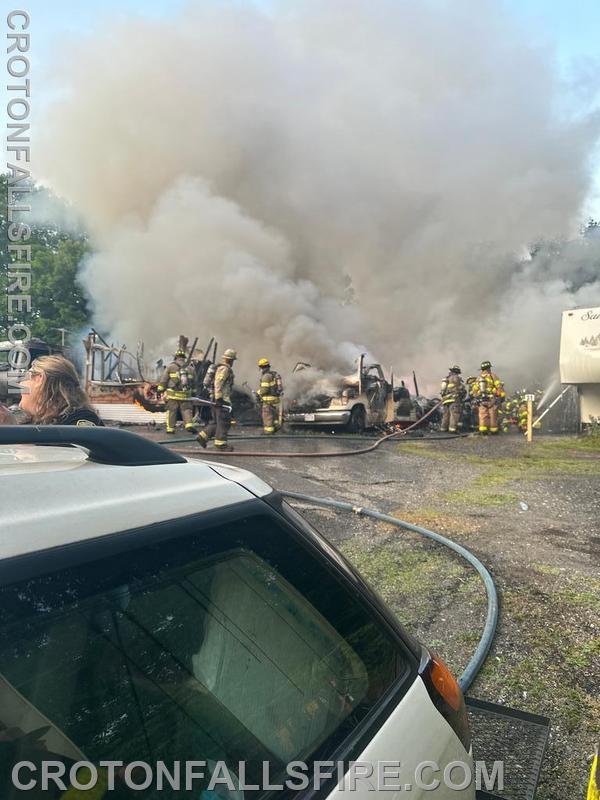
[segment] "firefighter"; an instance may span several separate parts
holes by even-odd
[[[479,415],[479,432],[484,435],[498,433],[498,404],[503,401],[505,394],[502,384],[496,374],[492,372],[492,364],[488,361],[481,362],[481,372],[477,379],[477,387]]]
[[[505,406],[508,424],[519,428],[523,418],[522,410],[525,408],[525,419],[526,417],[526,402],[524,406],[524,399],[525,389],[513,392],[513,395],[506,400]],[[524,430],[526,430],[526,423]]]
[[[270,435],[274,434],[281,426],[281,399],[283,395],[283,389],[281,376],[271,368],[271,366],[268,358],[262,358],[258,360],[258,365],[261,371],[260,380],[260,385],[256,395],[261,404],[262,417],[264,433]]]
[[[524,388],[514,394],[512,398],[506,404],[508,409],[509,419],[508,421],[517,427],[523,433],[527,433],[528,423],[528,403],[526,398],[529,391]],[[541,428],[541,423],[535,423],[534,428]],[[534,417],[536,412],[536,404],[534,401],[533,408]],[[536,393],[538,400],[541,395],[539,389]]]
[[[469,376],[466,380],[465,385],[466,393],[466,397],[464,405],[464,420],[469,430],[476,430],[478,427],[478,406],[479,400],[477,378],[474,376]]]
[[[199,372],[196,373],[197,381],[197,394],[199,398],[209,401],[214,404],[214,379],[217,365],[211,362],[207,362],[209,366],[204,365],[206,369],[200,382],[199,377]],[[199,426],[206,426],[215,421],[214,414],[214,407],[199,404],[196,412],[195,421]]]
[[[524,434],[527,430],[527,402],[525,398],[527,393],[527,390],[523,388],[514,394],[507,404],[510,414],[510,422],[518,428]]]
[[[189,365],[194,374],[193,387],[193,392],[194,396],[200,396],[201,393],[202,383],[207,367],[207,361],[202,350],[196,347],[189,362]]]
[[[462,427],[462,417],[463,405],[466,395],[466,389],[461,375],[461,371],[460,367],[455,365],[449,368],[449,373],[443,381],[441,386],[442,416],[440,431],[455,433]]]
[[[192,396],[194,381],[194,370],[187,363],[185,350],[179,348],[175,354],[173,362],[167,366],[157,387],[159,393],[165,393],[167,414],[166,423],[166,434],[174,434],[178,413],[180,413],[185,428],[189,433],[194,433]]]
[[[217,364],[209,364],[202,382],[202,397],[214,403],[214,381],[217,368]]]
[[[224,351],[221,363],[215,370],[213,384],[211,390],[212,394],[211,399],[214,403],[212,418],[208,426],[198,434],[198,442],[205,449],[208,441],[214,437],[215,448],[224,451],[232,451],[233,447],[228,444],[227,438],[229,429],[231,425],[231,414],[232,392],[234,382],[233,363],[237,358],[236,350],[228,349]]]
[[[192,361],[191,365],[194,369],[194,394],[197,398],[207,400],[213,400],[211,394],[213,386],[215,366],[201,351],[196,351],[202,355]],[[211,418],[212,409],[205,405],[199,403],[194,405],[195,414],[194,419],[197,429],[202,425],[207,425]]]
[[[586,800],[600,800],[600,772],[599,749],[599,745],[597,744],[593,755],[591,768],[587,791]]]
[[[508,433],[510,424],[510,418],[509,414],[510,410],[510,404],[506,394],[503,382],[500,382],[499,398],[497,407],[498,409],[498,428],[504,433]]]
[[[528,390],[524,389],[520,392],[518,399],[517,412],[517,423],[519,430],[523,433],[527,433],[528,421],[528,404],[526,399],[527,391]]]

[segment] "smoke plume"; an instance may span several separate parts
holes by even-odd
[[[95,36],[69,46],[70,63],[58,77],[65,91],[48,112],[39,174],[84,217],[96,251],[82,267],[81,278],[92,299],[97,325],[118,340],[160,349],[180,333],[217,337],[222,347],[237,347],[241,376],[254,375],[256,358],[267,354],[285,375],[299,359],[327,371],[344,371],[364,348],[402,375],[415,368],[424,382],[437,380],[451,362],[470,372],[485,358],[516,382],[542,379],[556,368],[560,310],[572,305],[600,303],[600,282],[584,268],[600,250],[597,240],[589,242],[586,258],[577,248],[551,244],[575,237],[590,186],[591,160],[599,129],[596,114],[565,120],[558,112],[563,91],[551,51],[532,47],[498,2],[376,0],[296,0],[277,3],[269,13],[244,3],[196,2],[168,21],[121,17],[106,19]],[[531,259],[530,246],[542,242],[540,251]]]

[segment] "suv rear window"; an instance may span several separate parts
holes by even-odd
[[[187,533],[74,567],[4,587],[0,595],[0,765],[2,748],[18,745],[20,759],[35,761],[41,747],[68,765],[77,760],[143,761],[150,764],[195,761],[224,762],[235,776],[240,761],[246,762],[246,781],[260,780],[264,761],[270,762],[270,776],[282,775],[288,762],[329,756],[383,696],[404,665],[396,642],[333,572],[271,516],[252,516],[206,529],[196,520]],[[145,790],[141,796],[166,798],[186,796],[167,787],[161,791]],[[10,769],[0,780],[0,797],[10,796]]]

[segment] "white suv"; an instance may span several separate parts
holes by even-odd
[[[334,797],[351,790],[359,797],[406,795],[410,797],[474,798],[474,785],[458,789],[472,766],[467,718],[461,691],[445,667],[405,632],[385,606],[339,553],[270,487],[249,472],[226,465],[187,460],[139,436],[112,429],[0,426],[0,475],[2,499],[0,526],[0,797],[62,797],[61,783],[73,787],[73,764],[79,783],[96,780],[93,797],[155,798]],[[48,794],[37,794],[45,775]]]

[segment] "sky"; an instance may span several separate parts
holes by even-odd
[[[589,92],[590,84],[600,87],[600,0],[496,0],[508,8],[520,25],[529,32],[533,42],[541,47],[554,49],[562,75],[572,86],[571,100],[568,110],[576,113],[579,108],[587,108],[590,103],[600,103],[600,88],[594,97]],[[22,4],[31,16],[32,47],[31,60],[37,90],[32,110],[42,115],[45,106],[54,96],[48,87],[47,77],[50,66],[58,54],[64,58],[69,37],[93,32],[98,25],[119,14],[133,14],[158,18],[174,16],[189,0],[86,0],[80,3],[73,0],[28,0]],[[595,192],[589,203],[590,214],[600,217],[600,156]],[[247,0],[247,2],[266,8],[278,2],[293,2],[293,0]],[[2,0],[3,14],[19,5],[6,0]],[[479,0],[471,0],[475,11]],[[453,0],[440,0],[451,4]],[[582,83],[588,88],[581,90]],[[213,0],[217,3],[227,0]]]
[[[567,66],[570,61],[586,58],[600,59],[600,4],[595,0],[539,0],[504,0],[505,4],[523,24],[529,28],[535,37],[545,37],[556,46],[562,63]]]

